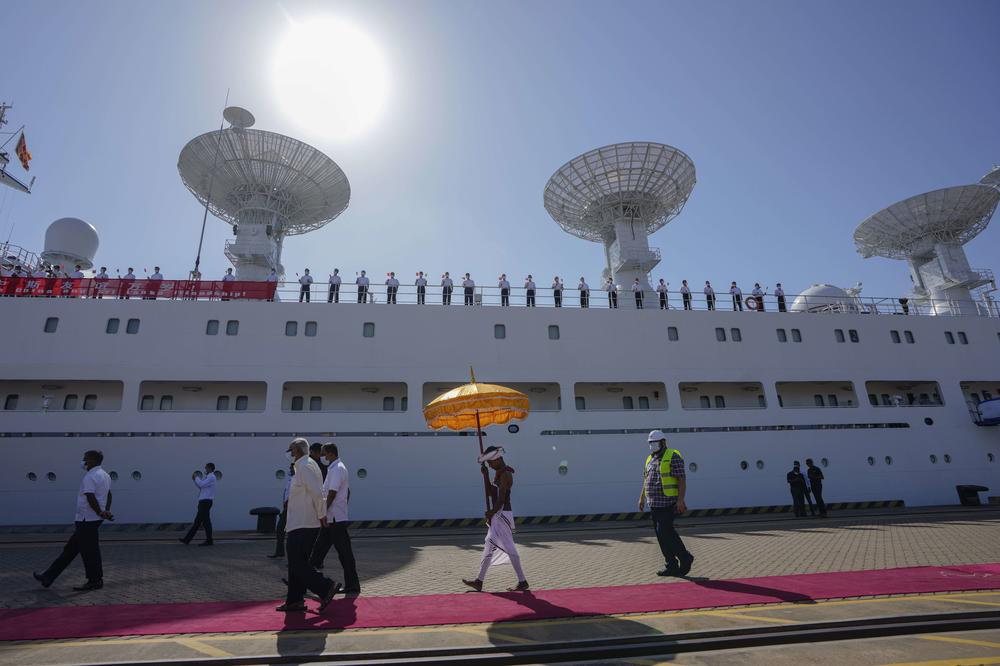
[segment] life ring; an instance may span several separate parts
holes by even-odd
[[[748,310],[756,311],[758,308],[758,302],[756,296],[752,295],[746,299],[745,303]]]

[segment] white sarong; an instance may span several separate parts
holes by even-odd
[[[511,511],[499,511],[492,517],[486,538],[478,580],[484,581],[488,567],[506,564],[511,564],[520,582],[525,580],[518,552],[513,538],[514,526],[514,518]]]

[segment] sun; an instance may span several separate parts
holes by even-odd
[[[362,134],[376,123],[383,112],[388,92],[388,75],[382,50],[370,36],[350,23],[331,17],[323,17],[301,22],[293,22],[278,43],[273,59],[272,78],[279,105],[290,118],[309,132],[330,138],[346,139]]]

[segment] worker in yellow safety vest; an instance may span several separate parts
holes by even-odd
[[[667,447],[666,436],[661,430],[652,430],[647,439],[651,453],[646,459],[644,470],[644,480],[638,504],[640,511],[644,511],[648,504],[658,542],[665,561],[665,567],[656,573],[660,576],[687,576],[695,558],[685,547],[674,526],[674,518],[687,510],[685,502],[686,482],[684,461],[679,451]]]

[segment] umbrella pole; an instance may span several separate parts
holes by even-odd
[[[487,512],[490,508],[490,500],[491,496],[490,489],[490,485],[487,471],[483,469],[484,492]],[[477,410],[476,414],[477,434],[480,453],[482,455],[484,451],[482,436],[481,424],[479,410]]]

